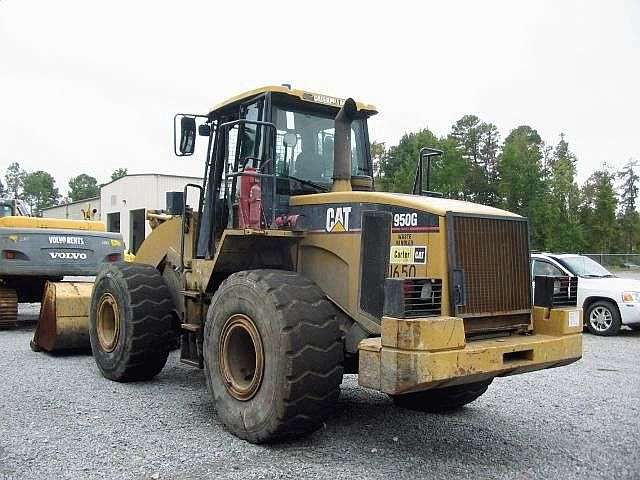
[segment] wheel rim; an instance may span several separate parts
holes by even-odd
[[[603,306],[598,306],[591,310],[589,320],[591,325],[593,329],[599,332],[604,332],[608,330],[611,326],[613,322],[613,316],[610,310]]]
[[[236,400],[245,401],[250,399],[256,394],[261,384],[264,366],[264,354],[262,340],[255,323],[247,316],[243,314],[234,314],[226,321],[222,331],[219,352],[219,360],[220,370],[227,390]]]
[[[114,297],[107,293],[102,296],[98,309],[97,322],[97,328],[96,326],[98,340],[101,347],[104,351],[109,352],[114,350],[118,342],[120,327],[120,318],[118,306]]]

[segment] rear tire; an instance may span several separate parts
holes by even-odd
[[[106,378],[121,382],[147,380],[158,374],[165,365],[172,342],[176,337],[173,299],[159,271],[148,265],[122,262],[109,264],[98,273],[94,285],[89,316],[89,330],[92,352],[99,369]]]
[[[602,336],[612,336],[617,335],[621,327],[621,321],[620,314],[616,306],[613,302],[602,300],[591,303],[586,312],[586,322],[589,332],[595,335]]]
[[[227,428],[236,436],[254,443],[273,442],[301,436],[317,429],[330,414],[339,395],[343,371],[343,346],[335,309],[317,285],[295,272],[272,270],[254,270],[233,274],[224,281],[217,291],[209,308],[204,336],[204,358],[207,383],[215,402],[218,415]]]
[[[395,395],[391,396],[396,406],[412,410],[432,413],[452,411],[474,401],[486,392],[493,379],[491,380],[447,387],[399,395]]]

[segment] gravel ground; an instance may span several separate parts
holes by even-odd
[[[274,446],[253,446],[227,433],[218,420],[201,371],[180,364],[174,352],[162,373],[153,381],[135,384],[119,384],[102,379],[92,358],[86,355],[53,356],[29,351],[33,324],[9,331],[0,331],[0,479],[98,478],[157,478],[162,479],[247,478],[474,478],[640,478],[640,374],[638,370],[640,334],[624,330],[619,337],[603,338],[585,335],[584,360],[567,367],[496,380],[483,397],[457,413],[445,415],[420,414],[393,407],[386,396],[358,387],[356,376],[346,376],[340,402],[325,428],[302,440]],[[38,306],[21,306],[21,320],[35,319]]]

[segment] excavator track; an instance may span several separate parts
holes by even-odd
[[[11,327],[17,325],[17,319],[18,299],[16,291],[12,289],[0,288],[0,328]]]

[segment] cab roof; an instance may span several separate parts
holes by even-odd
[[[215,105],[210,111],[211,114],[219,110],[233,105],[242,103],[258,95],[266,93],[276,93],[286,95],[305,102],[333,107],[337,109],[341,108],[345,101],[344,99],[298,89],[292,89],[286,86],[265,86],[238,94],[222,102]],[[356,102],[357,110],[364,112],[368,117],[377,113],[377,108],[373,105],[360,102]]]

